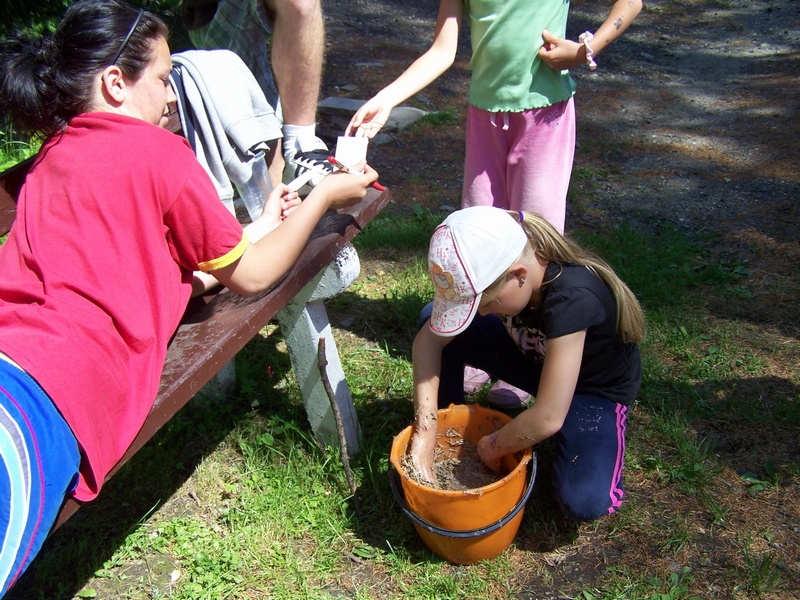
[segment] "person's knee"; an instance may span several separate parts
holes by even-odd
[[[598,489],[581,486],[574,486],[568,489],[560,488],[555,488],[555,495],[566,517],[576,521],[587,522],[596,520],[605,515],[613,513],[620,503],[614,502],[607,492],[602,494]]]
[[[417,328],[418,332],[427,322],[430,318],[432,314],[433,306],[433,302],[429,302],[422,310],[418,321]]]
[[[321,15],[321,5],[320,0],[266,0],[267,7],[276,15],[276,21],[282,18],[293,21],[313,18],[317,15]]]

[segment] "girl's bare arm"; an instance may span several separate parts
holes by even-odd
[[[417,334],[413,345],[414,411],[415,416],[414,431],[411,442],[410,451],[412,462],[421,476],[429,482],[435,482],[436,478],[433,467],[438,427],[438,394],[440,377],[442,349],[453,339],[433,334],[427,322]]]
[[[602,50],[623,33],[641,11],[642,5],[642,0],[617,0],[613,5],[607,18],[588,43],[594,54],[599,54]],[[541,33],[545,43],[539,51],[539,57],[549,66],[555,70],[561,70],[581,66],[587,62],[586,46],[579,42],[559,38],[546,31]]]
[[[372,138],[385,124],[393,108],[428,85],[437,78],[453,64],[456,53],[461,22],[464,8],[463,0],[441,0],[432,46],[395,80],[363,105],[354,115],[344,134]]]
[[[482,461],[492,469],[499,470],[502,457],[540,442],[558,432],[561,428],[569,410],[576,386],[581,363],[586,329],[569,335],[547,340],[547,350],[538,392],[533,405],[498,431],[481,439],[478,444],[478,451]]]

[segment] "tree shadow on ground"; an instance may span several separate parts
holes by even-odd
[[[153,513],[164,510],[168,502],[170,511],[184,515],[196,514],[200,510],[198,500],[190,496],[180,498],[176,495],[199,466],[242,421],[252,418],[255,412],[292,411],[294,419],[304,408],[291,405],[285,391],[269,384],[270,378],[260,376],[257,391],[248,383],[254,376],[246,371],[253,368],[266,370],[268,364],[276,374],[291,370],[288,356],[275,348],[283,339],[277,334],[269,337],[257,336],[237,355],[237,388],[227,396],[210,396],[201,392],[168,423],[106,483],[97,499],[84,505],[74,516],[48,538],[31,566],[5,597],[10,600],[73,598],[80,590],[124,545],[128,537],[142,527]],[[162,581],[152,582],[154,588],[168,588],[169,570],[164,571]],[[248,354],[260,357],[256,362]],[[156,571],[148,567],[150,577]],[[127,585],[134,586],[132,578]],[[259,403],[254,411],[254,401]]]

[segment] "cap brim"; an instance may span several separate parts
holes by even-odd
[[[477,313],[482,293],[476,295],[461,302],[451,302],[436,294],[434,298],[434,303],[430,321],[430,329],[439,336],[448,337],[457,335],[467,328]]]

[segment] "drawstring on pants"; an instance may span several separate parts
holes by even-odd
[[[509,128],[509,117],[507,112],[500,113],[496,111],[495,113],[491,113],[490,122],[493,127],[498,127],[495,121],[495,117],[498,113],[503,115],[503,125],[502,129],[506,132]]]

